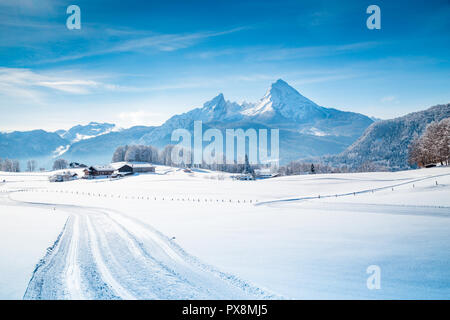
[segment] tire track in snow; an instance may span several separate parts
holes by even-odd
[[[98,270],[99,270],[103,280],[110,286],[115,294],[123,299],[132,300],[137,299],[131,294],[117,282],[115,278],[112,276],[101,255],[98,241],[97,236],[92,226],[90,219],[90,217],[86,217],[85,222],[86,220],[86,225],[89,235],[91,242],[90,248],[95,260]]]
[[[78,300],[84,299],[81,287],[81,281],[80,270],[78,264],[78,254],[79,246],[78,248],[79,236],[79,217],[75,215],[72,219],[72,232],[70,244],[68,250],[66,268],[65,273],[66,285],[71,299]]]
[[[247,282],[233,275],[219,271],[213,267],[202,263],[196,258],[188,254],[169,238],[153,228],[116,210],[70,205],[28,202],[2,198],[10,205],[53,208],[69,213],[69,217],[63,230],[54,245],[44,258],[38,263],[24,295],[24,299],[253,299],[282,298]]]

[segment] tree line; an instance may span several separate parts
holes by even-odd
[[[21,172],[21,168],[19,160],[15,159],[1,159],[0,157],[0,171],[9,172]],[[42,168],[38,168],[36,160],[27,160],[26,163],[26,167],[25,171],[30,172],[34,172],[39,170],[42,171],[46,169]],[[56,170],[65,169],[68,167],[68,163],[66,160],[59,158],[54,161],[53,166],[53,170]]]
[[[409,161],[410,165],[415,165],[422,167],[439,163],[442,165],[448,165],[450,160],[450,118],[446,118],[438,122],[431,122],[427,127],[424,133],[410,144],[409,149]]]
[[[0,157],[0,171],[9,172],[20,172],[21,168],[19,160],[15,159],[11,159],[5,158],[7,159],[1,159]],[[28,172],[32,172],[37,171],[37,164],[36,160],[28,160],[26,163],[26,171]]]
[[[1,159],[0,157],[0,171],[9,172],[20,172],[20,164],[18,160],[12,159]]]
[[[225,156],[222,164],[216,163],[205,163],[193,165],[192,154],[188,154],[186,158],[191,159],[190,163],[185,163],[183,162],[179,163],[171,157],[176,153],[175,147],[180,149],[178,151],[181,159],[184,152],[190,152],[173,145],[166,145],[162,150],[150,145],[126,145],[117,147],[112,158],[112,162],[147,162],[155,164],[177,167],[186,167],[191,168],[191,167],[234,173],[241,173],[246,170],[246,164],[237,162],[230,164],[225,164]]]
[[[138,162],[161,163],[161,156],[158,149],[156,147],[143,145],[126,145],[117,147],[114,153],[113,152],[112,162],[123,162],[121,161],[130,162]],[[167,147],[163,150],[165,150],[169,147]]]
[[[139,145],[127,145],[125,146],[119,146],[115,151],[112,158],[112,162],[149,162],[155,164],[177,167],[193,167],[218,171],[233,173],[254,172],[254,169],[268,167],[265,165],[251,165],[242,161],[231,164],[226,164],[224,159],[223,163],[208,163],[204,162],[201,164],[192,165],[192,159],[191,164],[177,163],[172,159],[173,151],[177,146],[173,145],[166,145],[162,151],[153,146]],[[273,168],[272,172],[277,173],[282,176],[287,175],[312,174],[319,173],[338,173],[361,172],[388,171],[386,168],[369,161],[365,162],[356,168],[345,166],[332,166],[320,162],[298,161],[293,161],[278,168]],[[180,149],[179,152],[187,152],[184,150]],[[192,154],[187,157],[192,158]]]
[[[300,161],[292,161],[286,165],[282,166],[278,169],[278,174],[282,176],[289,175],[315,174],[318,173],[324,174],[325,173],[345,173],[366,172],[370,172],[389,171],[386,167],[382,166],[370,161],[367,161],[356,167],[349,166],[345,165],[337,166],[331,166],[327,164],[321,162],[318,159],[317,162],[298,160]]]

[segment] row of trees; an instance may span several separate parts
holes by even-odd
[[[138,145],[133,145],[129,146],[127,145],[125,146],[119,146],[115,151],[112,158],[112,162],[120,162],[122,161],[139,162],[160,163],[160,157],[158,149],[152,146]]]
[[[20,172],[20,164],[19,160],[11,159],[4,159],[4,160],[0,158],[0,171],[11,172]],[[68,167],[68,163],[66,160],[62,159],[56,159],[53,164],[53,170],[58,170],[65,169]],[[26,163],[26,171],[30,172],[34,172],[38,170],[38,169],[36,160],[28,160]],[[39,170],[42,171],[45,169],[41,168]]]
[[[0,171],[11,172],[19,172],[21,171],[20,164],[19,160],[11,159],[4,159],[4,160],[0,158]],[[37,171],[37,164],[36,160],[28,160],[26,163],[26,171],[31,172]]]
[[[20,172],[20,164],[18,160],[10,159],[4,159],[4,160],[0,158],[0,171],[9,172]]]
[[[293,175],[308,174],[323,173],[327,173],[342,172],[335,168],[330,167],[330,166],[318,163],[315,164],[310,162],[296,161],[292,161],[288,164],[280,167],[278,171],[279,175]]]
[[[424,166],[439,163],[448,165],[450,160],[450,118],[446,118],[438,122],[433,122],[428,125],[424,133],[418,138],[413,141],[409,147],[409,163],[412,165]]]
[[[319,163],[313,163],[306,161],[293,161],[288,164],[280,167],[278,171],[279,175],[299,175],[304,174],[327,173],[339,173],[362,172],[366,172],[387,171],[387,168],[369,161],[364,162],[360,166],[356,167],[352,167],[344,165],[340,166],[332,166],[318,162]]]
[[[68,161],[64,160],[66,159],[58,158],[60,159],[56,159],[53,164],[53,170],[62,170],[67,168],[68,166]]]
[[[116,149],[112,158],[112,162],[118,162],[122,161],[131,162],[150,162],[154,164],[158,164],[170,166],[189,167],[193,167],[233,173],[251,172],[262,165],[253,166],[244,161],[236,161],[232,164],[225,164],[225,157],[221,163],[208,163],[204,162],[198,165],[187,164],[182,162],[180,163],[171,158],[177,153],[172,151],[177,147],[173,145],[167,145],[161,152],[154,146],[137,145],[121,146]],[[371,162],[365,162],[356,168],[345,166],[334,167],[323,163],[315,163],[300,161],[293,161],[286,165],[279,167],[276,171],[280,175],[295,175],[313,173],[337,173],[360,172],[386,171],[387,169]],[[179,152],[180,158],[182,158],[182,153],[187,151],[180,149]],[[192,164],[192,156],[190,153],[187,157],[191,159]]]
[[[248,158],[242,159],[240,162],[236,161],[232,164],[227,164],[226,162],[225,155],[223,155],[222,163],[213,162],[209,163],[204,161],[200,164],[193,164],[193,155],[189,151],[181,149],[179,147],[172,145],[167,145],[159,154],[159,163],[165,165],[170,166],[189,167],[193,167],[207,169],[215,171],[219,171],[233,173],[241,173],[245,171],[251,172],[254,168],[248,164]],[[185,158],[190,159],[189,163],[179,162],[172,158],[174,154],[176,155],[178,151],[179,158],[182,159],[183,157],[183,153],[187,153]],[[177,151],[173,149],[178,148]]]
[[[170,166],[189,167],[193,167],[233,173],[252,172],[257,168],[262,166],[253,166],[244,161],[236,161],[232,164],[226,164],[225,159],[221,163],[209,163],[203,162],[202,164],[194,165],[176,162],[172,157],[177,152],[173,152],[176,146],[172,145],[167,145],[161,152],[154,146],[137,145],[121,146],[116,149],[112,158],[112,162],[119,162],[123,161],[130,162],[150,162],[154,164],[158,164]],[[293,161],[286,165],[279,167],[277,171],[279,175],[295,175],[313,173],[337,173],[360,172],[386,171],[387,169],[371,162],[365,162],[355,169],[347,166],[334,167],[321,163],[315,163],[299,161]],[[179,149],[180,158],[182,158],[182,154],[185,150]],[[188,155],[187,158],[191,158],[192,155]]]
[[[241,173],[245,171],[252,171],[254,166],[249,166],[247,160],[247,166],[245,161],[240,161],[240,164],[236,161],[232,164],[225,164],[225,157],[222,164],[218,163],[209,163],[203,162],[202,164],[192,165],[192,154],[186,154],[186,158],[191,159],[190,163],[179,162],[174,160],[172,155],[176,154],[175,145],[166,145],[162,151],[158,150],[155,146],[135,145],[126,146],[119,146],[115,151],[112,158],[112,162],[119,162],[123,161],[130,162],[147,162],[162,165],[184,167],[193,167],[233,173]],[[188,151],[182,149],[178,149],[179,160],[183,158],[183,153]]]
[[[112,162],[146,162],[171,166],[176,165],[172,158],[172,152],[175,147],[174,145],[168,145],[160,152],[156,147],[149,145],[126,145],[117,147],[114,153],[112,158]],[[181,162],[180,166],[185,166],[185,164]]]

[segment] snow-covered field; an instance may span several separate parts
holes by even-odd
[[[294,176],[255,181],[234,181],[226,174],[202,170],[191,173],[160,166],[155,174],[144,174],[117,180],[100,179],[53,183],[48,182],[47,173],[15,174],[0,173],[0,298],[13,299],[30,298],[71,299],[145,299],[298,298],[441,299],[450,299],[450,168],[446,167],[389,173],[367,173]],[[381,289],[368,290],[366,268],[376,264],[381,270]]]

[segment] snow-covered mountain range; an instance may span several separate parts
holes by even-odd
[[[154,127],[138,126],[127,129],[119,129],[113,124],[92,122],[84,126],[78,125],[66,131],[62,130],[53,133],[42,131],[37,134],[29,132],[17,132],[0,135],[0,157],[18,158],[23,160],[35,157],[63,157],[70,161],[94,163],[106,163],[110,161],[113,151],[117,146],[127,144],[150,144],[160,148],[171,143],[170,139],[172,131],[179,128],[192,130],[194,121],[202,120],[205,129],[213,127],[219,129],[276,128],[280,129],[280,159],[282,163],[292,160],[328,154],[337,154],[353,143],[374,120],[364,115],[320,106],[302,95],[287,83],[280,79],[272,84],[263,97],[257,103],[237,103],[226,100],[223,94],[218,95],[200,107],[185,113],[173,116],[160,126]],[[19,137],[33,135],[33,146],[26,140]],[[13,137],[15,144],[10,143]]]
[[[68,130],[59,130],[55,132],[64,139],[68,140],[72,143],[96,137],[103,134],[106,134],[113,131],[119,131],[115,124],[91,122],[87,125],[77,125],[73,127]]]

